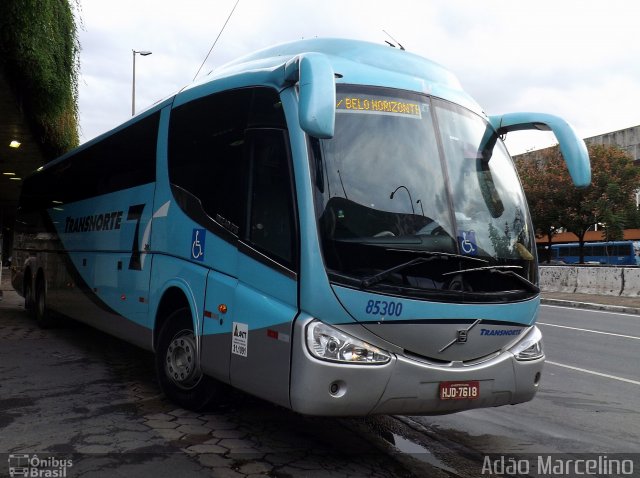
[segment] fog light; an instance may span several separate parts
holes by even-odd
[[[534,378],[534,385],[537,386],[538,386],[541,378],[541,373],[539,372],[537,372]]]

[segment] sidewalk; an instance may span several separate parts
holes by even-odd
[[[635,314],[640,315],[640,297],[631,297],[607,295],[584,294],[576,293],[550,292],[541,292],[542,304],[598,310],[603,310],[620,313]]]

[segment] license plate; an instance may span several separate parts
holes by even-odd
[[[439,395],[441,400],[474,400],[480,397],[480,381],[458,381],[456,382],[440,382]]]

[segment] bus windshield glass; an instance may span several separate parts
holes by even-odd
[[[427,96],[397,90],[347,85],[338,85],[335,137],[319,142],[314,155],[317,215],[325,263],[333,282],[372,288],[389,293],[449,300],[455,297],[478,301],[519,300],[537,294],[534,237],[524,195],[512,161],[502,142],[483,118],[457,105]]]

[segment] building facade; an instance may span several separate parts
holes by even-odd
[[[640,125],[638,126],[632,127],[583,139],[587,145],[593,145],[597,144],[611,146],[616,146],[628,152],[634,160],[636,165],[640,167]]]

